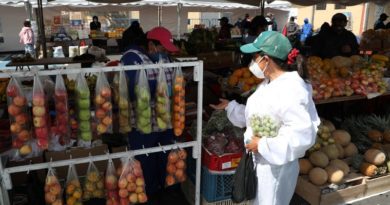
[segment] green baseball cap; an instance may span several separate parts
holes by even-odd
[[[277,58],[281,60],[286,60],[288,55],[290,52],[292,48],[291,44],[288,39],[285,36],[278,32],[272,31],[267,31],[263,32],[257,37],[253,43],[251,43],[241,46],[240,49],[243,53],[250,53],[263,52],[269,56]]]

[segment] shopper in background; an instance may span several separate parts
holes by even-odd
[[[138,21],[134,21],[130,24],[132,25],[124,31],[122,35],[121,45],[121,48],[120,48],[122,52],[127,51],[129,46],[138,43],[136,42],[141,42],[143,41],[141,40],[145,38],[145,34],[142,29]]]
[[[312,47],[313,54],[323,58],[331,58],[335,56],[344,56],[348,57],[359,53],[359,47],[356,36],[352,32],[345,29],[347,22],[347,17],[341,13],[336,13],[332,18],[332,22],[330,28],[325,29],[323,33],[321,27],[321,33],[322,33],[314,43]]]
[[[93,20],[90,24],[90,30],[95,30],[100,31],[101,29],[101,23],[99,21],[97,16],[93,16]]]
[[[29,20],[25,20],[27,21],[24,21],[23,26],[19,34],[20,39],[20,43],[24,45],[25,49],[25,54],[29,53],[31,56],[35,58],[34,39],[34,33],[31,27],[31,23]]]
[[[304,25],[302,27],[302,31],[300,36],[300,40],[302,44],[302,46],[305,42],[307,38],[312,36],[312,24],[310,24],[308,18],[305,18],[304,21]]]
[[[295,17],[290,17],[290,19],[286,26],[287,35],[286,35],[290,42],[294,48],[298,46],[299,41],[299,37],[300,31],[299,26],[296,22],[295,24]]]
[[[258,87],[256,91],[248,98],[246,106],[239,104],[235,101],[230,102],[222,99],[220,105],[211,105],[214,109],[225,110],[230,121],[237,127],[246,128],[244,139],[246,150],[254,153],[257,176],[257,193],[254,205],[285,205],[289,204],[294,192],[299,172],[298,159],[304,156],[306,151],[315,143],[316,135],[320,121],[312,97],[312,88],[308,80],[308,76],[304,66],[297,58],[302,59],[291,45],[288,39],[280,33],[272,31],[265,31],[258,37],[254,43],[244,45],[240,48],[243,53],[250,53],[254,55],[249,69],[256,77],[265,79]],[[253,115],[268,116],[280,125],[277,136],[272,138],[265,136],[255,136],[251,127],[250,120]]]
[[[266,17],[266,19],[267,21],[273,23],[269,25],[267,30],[270,31],[277,31],[277,24],[274,14],[270,13],[268,13]]]
[[[375,22],[374,26],[374,30],[382,29],[386,29],[385,23],[383,23],[387,20],[388,16],[387,14],[383,13],[382,13],[377,21]]]
[[[251,20],[249,14],[247,14],[249,13],[245,14],[245,16],[241,23],[241,34],[244,36],[242,37],[246,36],[247,32],[248,34],[248,28],[249,30]]]
[[[163,62],[170,62],[169,54],[178,51],[178,48],[172,43],[173,39],[171,34],[165,27],[155,27],[147,33],[146,39],[140,32],[136,33],[140,36],[133,37],[140,40],[134,41],[130,41],[129,49],[122,55],[121,62],[123,65],[150,64],[156,63],[161,60]],[[149,154],[149,156],[142,155],[136,156],[136,157],[141,163],[145,177],[146,191],[149,196],[155,194],[165,186],[165,182],[167,158],[167,154],[161,152],[159,153]],[[161,145],[173,144],[174,135],[172,129],[169,129],[160,133],[154,120],[152,123],[153,128],[153,132],[149,134],[143,134],[134,129],[128,136],[130,147],[131,150],[153,147]],[[154,115],[154,93],[156,92],[157,80],[159,72],[159,69],[149,69],[146,71],[149,84],[149,86],[152,99],[151,105],[152,109],[152,115]],[[133,101],[136,100],[134,91],[137,74],[137,71],[127,71],[126,74],[128,78],[130,97]],[[171,88],[174,75],[174,68],[166,68],[164,69],[169,89]]]
[[[223,17],[217,20],[221,21],[220,22],[220,30],[218,35],[218,39],[220,40],[224,40],[231,39],[231,30],[233,27],[233,25],[229,24],[229,19],[227,17]]]

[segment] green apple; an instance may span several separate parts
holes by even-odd
[[[127,101],[123,98],[120,99],[118,105],[119,103],[119,108],[122,109],[128,109],[129,105],[128,101]]]
[[[79,113],[79,119],[81,120],[85,120],[83,121],[88,120],[89,120],[91,115],[90,116],[90,111],[88,110],[80,110]]]
[[[139,99],[137,101],[137,110],[140,111],[147,109],[149,106],[149,102],[145,102]]]
[[[163,114],[167,113],[167,109],[166,105],[162,104],[157,104],[156,110],[159,115],[165,115]]]
[[[79,99],[78,101],[78,105],[79,109],[89,109],[90,107],[90,100],[89,98],[87,99]]]
[[[81,132],[80,134],[80,138],[84,141],[91,141],[92,139],[92,133],[89,131],[85,132]]]
[[[158,95],[157,99],[157,103],[160,104],[164,104],[165,105],[167,101],[165,97],[159,97]]]
[[[81,131],[84,132],[90,131],[91,127],[90,126],[90,122],[88,121],[80,121],[80,122],[79,126]]]
[[[151,110],[150,109],[151,108],[147,109],[141,112],[141,116],[139,116],[146,119],[150,119],[151,115]]]
[[[139,118],[137,123],[139,126],[140,127],[144,127],[148,125],[150,125],[150,119],[140,118]]]
[[[150,93],[145,89],[141,89],[139,94],[139,98],[143,101],[147,101],[146,102],[150,101]]]
[[[146,134],[152,133],[151,132],[151,126],[149,125],[145,127],[143,127],[142,126],[141,131]]]
[[[78,92],[79,98],[84,99],[89,99],[90,95],[90,91],[87,89],[82,89],[78,90]]]
[[[157,124],[159,128],[163,130],[167,129],[167,123],[165,123],[165,121],[163,119],[159,118],[157,118]]]

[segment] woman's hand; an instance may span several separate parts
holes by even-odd
[[[261,138],[257,137],[252,137],[252,138],[249,143],[245,145],[245,148],[249,151],[254,152],[252,153],[257,153],[258,151],[258,143]]]
[[[225,99],[220,99],[219,98],[220,102],[218,105],[212,104],[210,104],[210,107],[216,110],[224,110],[228,105],[230,101],[229,101]]]

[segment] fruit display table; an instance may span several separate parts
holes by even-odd
[[[16,67],[16,71],[18,71],[18,69],[23,70],[24,67],[27,67],[29,71],[30,69],[29,65],[30,66],[37,65],[46,65],[65,64],[78,64],[89,63],[93,63],[96,61],[94,60],[76,60],[72,58],[46,58],[42,59],[37,59],[32,61],[20,62],[11,62],[5,65],[8,67]]]

